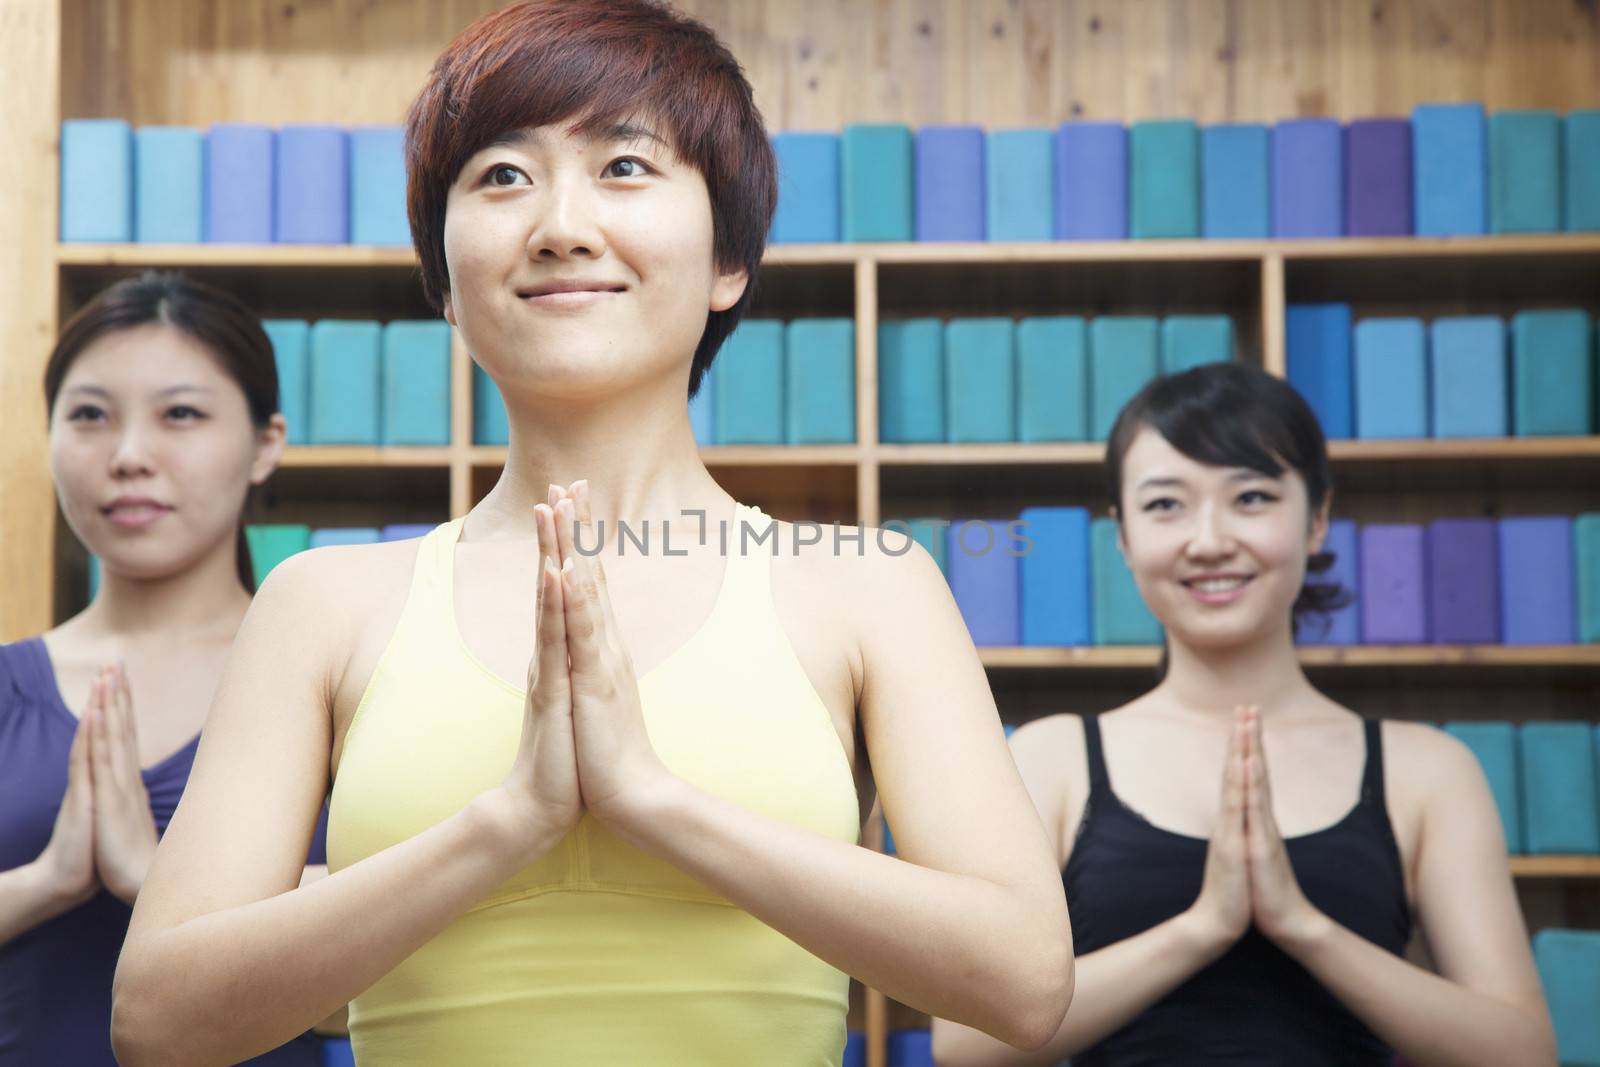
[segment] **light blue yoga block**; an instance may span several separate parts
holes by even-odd
[[[1088,332],[1086,319],[1075,316],[1023,317],[1016,326],[1018,440],[1025,442],[1080,441],[1088,440]]]
[[[1596,790],[1595,729],[1589,722],[1525,722],[1520,729],[1520,747],[1527,851],[1531,854],[1600,854],[1600,803]]]
[[[1234,331],[1231,317],[1224,315],[1175,315],[1164,318],[1161,323],[1160,368],[1162,374],[1175,374],[1207,364],[1232,361],[1234,351]]]
[[[988,134],[985,153],[986,234],[989,241],[1046,241],[1054,238],[1055,133],[1048,129],[993,130]]]
[[[1600,643],[1600,512],[1591,512],[1577,516],[1573,525],[1575,589],[1578,641],[1584,643]]]
[[[1508,852],[1518,854],[1523,853],[1521,774],[1516,729],[1510,722],[1475,722],[1446,722],[1444,730],[1467,746],[1477,759],[1484,773],[1501,819]]]
[[[322,320],[313,324],[310,331],[310,417],[309,442],[314,445],[375,445],[380,443],[381,411],[380,401],[381,327],[376,321],[354,320]]]
[[[1101,316],[1092,320],[1089,327],[1090,371],[1090,439],[1097,441],[1106,441],[1122,408],[1151,380],[1159,374],[1159,333],[1157,319],[1145,316]]]
[[[1564,119],[1562,153],[1563,224],[1567,231],[1600,231],[1600,109],[1570,111]]]
[[[833,444],[854,442],[856,425],[855,380],[856,373],[854,319],[844,318],[809,318],[790,321],[785,339],[786,395],[787,408],[786,439],[790,444]]]
[[[1163,642],[1161,626],[1144,602],[1135,581],[1118,548],[1118,525],[1112,518],[1098,518],[1091,523],[1091,578],[1094,645],[1154,645]]]
[[[946,440],[945,398],[944,323],[935,318],[880,321],[878,330],[879,396],[879,439],[887,443],[925,443],[942,442]]]
[[[1533,936],[1533,954],[1556,1034],[1558,1058],[1562,1067],[1600,1067],[1600,1013],[1595,1010],[1600,1001],[1600,931],[1545,928]]]
[[[380,529],[367,527],[354,527],[352,528],[331,528],[315,529],[310,532],[309,547],[314,548],[345,545],[356,545],[378,543],[381,539]]]
[[[1260,239],[1270,236],[1270,140],[1267,126],[1260,124],[1225,124],[1203,128],[1201,132],[1201,234],[1207,238]]]
[[[845,242],[910,241],[914,238],[913,191],[913,141],[910,127],[899,124],[851,124],[844,128],[841,145],[841,236]]]
[[[139,127],[134,133],[134,240],[144,243],[200,243],[203,238],[204,139],[201,131],[192,127]]]
[[[971,519],[954,522],[949,531],[946,561],[950,586],[975,646],[1016,646],[1020,641],[1019,585],[1020,581],[1020,550],[1013,539],[1006,520]]]
[[[381,442],[386,445],[448,445],[450,441],[450,326],[442,320],[392,321],[384,327],[382,337],[382,401]]]
[[[1354,436],[1354,379],[1352,353],[1352,316],[1349,304],[1290,304],[1286,314],[1287,378],[1311,407],[1328,439],[1347,439]]]
[[[947,547],[949,521],[933,517],[919,517],[901,520],[907,526],[909,535],[928,552],[948,580]]]
[[[133,139],[129,123],[120,119],[80,119],[63,121],[61,129],[60,205],[60,239],[64,242],[127,242],[133,240]]]
[[[1487,126],[1483,107],[1476,103],[1419,105],[1412,112],[1413,147],[1414,223],[1417,236],[1456,236],[1485,234],[1488,226],[1488,171]]]
[[[1505,321],[1497,316],[1462,316],[1436,319],[1430,326],[1430,394],[1433,436],[1441,438],[1507,437],[1510,427],[1509,382]]]
[[[688,402],[688,410],[692,434],[700,447],[715,444],[714,398],[716,371],[716,364],[714,363],[702,376],[699,389]]]
[[[1133,123],[1130,133],[1130,235],[1134,238],[1196,238],[1200,236],[1199,130],[1193,120],[1153,120]]]
[[[1014,323],[1008,318],[951,319],[946,326],[944,342],[946,362],[948,440],[953,443],[1006,442],[1016,441]]]
[[[349,242],[349,138],[345,128],[322,124],[292,124],[281,127],[277,135],[273,191],[273,235],[275,242],[292,243],[340,244]]]
[[[1307,584],[1337,584],[1350,600],[1345,606],[1327,613],[1322,617],[1306,616],[1303,627],[1296,631],[1297,642],[1304,645],[1348,646],[1361,644],[1359,592],[1359,536],[1356,524],[1352,520],[1332,519],[1322,549],[1334,556],[1332,566],[1320,575],[1307,575]]]
[[[1512,379],[1513,426],[1516,436],[1561,435],[1587,435],[1593,427],[1594,380],[1593,333],[1589,314],[1582,309],[1521,311],[1512,318]]]
[[[212,243],[267,243],[273,241],[277,136],[272,128],[260,124],[216,123],[208,128],[205,152],[205,239]]]
[[[1422,321],[1416,317],[1368,318],[1356,323],[1354,338],[1357,437],[1364,439],[1407,439],[1428,437],[1427,359],[1425,334]]]
[[[310,444],[310,367],[309,344],[310,324],[304,320],[268,319],[261,323],[273,347],[279,383],[279,406],[287,424],[287,442],[292,445]]]
[[[474,362],[473,371],[473,440],[476,445],[505,446],[509,441],[508,417],[502,396],[496,383]]]
[[[1561,136],[1560,121],[1553,111],[1541,110],[1495,112],[1489,119],[1490,151],[1490,190],[1489,209],[1491,233],[1543,233],[1561,230]]]
[[[781,444],[785,442],[784,367],[784,323],[777,320],[745,319],[725,342],[717,361],[718,385],[713,399],[714,419],[718,444]]]
[[[1082,646],[1092,642],[1089,542],[1090,517],[1087,509],[1068,507],[1028,507],[1019,513],[1025,534],[1031,543],[1021,558],[1021,645]]]
[[[381,541],[388,542],[417,538],[424,536],[436,527],[432,524],[420,523],[422,524],[409,523],[405,524],[390,524],[381,528]]]
[[[831,243],[840,241],[840,139],[837,134],[825,132],[786,132],[773,135],[772,142],[778,169],[778,199],[770,239],[775,243]]]
[[[412,242],[406,204],[406,182],[403,129],[397,126],[365,126],[349,130],[350,174],[350,239],[352,243],[379,246],[409,246]]]

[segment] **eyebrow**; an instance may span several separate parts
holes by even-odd
[[[1167,488],[1184,487],[1188,484],[1182,478],[1167,476],[1169,477],[1155,477],[1144,480],[1137,485],[1136,491],[1154,488]],[[1238,483],[1259,480],[1275,480],[1276,476],[1249,469],[1241,469],[1231,472],[1227,478],[1228,483]]]
[[[189,384],[179,384],[162,389],[155,394],[159,398],[190,392],[205,394],[209,394],[214,391],[207,387]],[[85,394],[107,398],[111,398],[111,393],[102,387],[84,384],[72,386],[65,391],[69,394]]]
[[[595,132],[586,135],[585,139],[588,144],[647,141],[664,150],[669,148],[668,142],[649,127],[636,123],[622,121],[612,123]],[[494,137],[484,147],[518,147],[543,143],[545,135],[535,129],[520,128],[506,131]]]

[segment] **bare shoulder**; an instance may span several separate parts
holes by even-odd
[[[837,594],[848,597],[855,612],[901,611],[914,605],[883,600],[885,594],[899,593],[921,598],[949,595],[946,581],[936,562],[922,545],[903,531],[890,528],[844,524],[817,526],[783,523],[780,552],[790,552],[809,578],[828,583]]]
[[[1072,832],[1087,800],[1088,786],[1085,768],[1085,746],[1082,716],[1071,713],[1058,713],[1032,720],[1018,728],[1010,738],[1012,754],[1022,778],[1046,828],[1055,851],[1058,866],[1064,865],[1070,853]]]
[[[1395,765],[1403,768],[1403,773],[1385,775],[1391,783],[1401,778],[1428,794],[1458,788],[1461,784],[1481,776],[1479,765],[1471,750],[1462,742],[1434,725],[1427,723],[1385,720],[1382,728],[1387,767]]]

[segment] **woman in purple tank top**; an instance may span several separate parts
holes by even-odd
[[[0,1067],[114,1065],[109,1035],[112,979],[134,898],[188,778],[201,727],[226,655],[255,588],[241,517],[248,494],[273,472],[286,441],[272,347],[254,313],[226,293],[172,275],[148,275],[116,284],[69,321],[45,368],[50,463],[62,512],[79,540],[100,560],[102,584],[89,607],[44,635],[0,646]],[[257,1061],[286,1067],[319,1063],[318,1041],[308,1033]]]

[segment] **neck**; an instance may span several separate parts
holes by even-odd
[[[1175,637],[1168,637],[1168,670],[1158,690],[1168,700],[1188,712],[1231,718],[1237,705],[1257,705],[1264,720],[1283,715],[1315,692],[1299,664],[1290,627],[1285,626],[1246,643],[1217,647],[1193,646]]]
[[[238,580],[233,537],[223,539],[196,564],[170,576],[149,579],[126,576],[103,566],[100,589],[82,618],[87,626],[107,636],[130,641],[202,640],[217,637],[231,641],[252,599]]]

